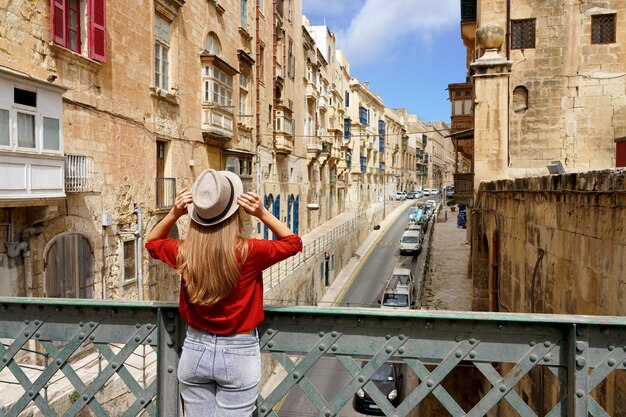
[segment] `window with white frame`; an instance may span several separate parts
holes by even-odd
[[[239,122],[245,125],[250,125],[249,102],[249,79],[247,74],[240,74],[240,86],[239,109]]]
[[[122,277],[122,283],[126,283],[135,280],[137,277],[137,239],[132,235],[122,237],[120,259]]]
[[[155,86],[160,89],[167,90],[169,89],[169,56],[171,37],[171,23],[167,20],[158,14],[155,14],[154,28],[155,46]]]
[[[222,107],[224,107],[232,111],[233,103],[233,78],[220,69],[212,65],[204,67],[204,78],[203,76],[204,93],[203,97],[204,101]]]
[[[60,106],[60,95],[32,88],[3,84],[0,89],[0,94],[5,94],[5,99],[0,101],[0,147],[7,147],[17,150],[44,152],[58,152],[62,151],[61,128],[61,108],[55,108],[50,100],[59,101]],[[50,108],[52,112],[43,113],[42,109]]]

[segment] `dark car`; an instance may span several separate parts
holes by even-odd
[[[454,187],[449,187],[446,192],[446,197],[452,199],[450,198],[454,198]]]
[[[402,402],[400,396],[401,390],[401,384],[403,376],[400,370],[400,365],[396,363],[384,363],[374,374],[370,379],[395,408]],[[361,387],[354,396],[353,406],[356,411],[364,414],[375,415],[385,415],[380,408]],[[363,367],[367,364],[363,362]]]
[[[413,192],[408,192],[406,198],[407,199],[415,199],[417,198],[415,193]]]

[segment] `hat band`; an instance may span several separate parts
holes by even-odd
[[[216,216],[212,218],[205,218],[199,215],[197,211],[195,212],[199,220],[206,223],[214,223],[221,220],[224,216],[225,217],[231,207],[234,197],[234,188],[232,183],[230,179],[226,177],[230,186],[230,196],[225,208],[221,213]]]

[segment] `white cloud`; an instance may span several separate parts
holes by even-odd
[[[340,48],[344,49],[351,64],[360,65],[374,62],[378,62],[382,59],[399,55],[403,42],[412,38],[416,38],[426,46],[432,43],[434,33],[441,29],[449,28],[460,23],[460,13],[458,0],[366,0],[364,5],[354,17],[347,28],[337,30],[338,43]],[[343,3],[343,1],[322,1],[329,5],[333,3]]]

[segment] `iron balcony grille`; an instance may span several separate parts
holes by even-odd
[[[156,177],[156,207],[159,209],[168,209],[173,207],[176,194],[176,178]]]
[[[65,188],[66,192],[86,192],[93,191],[93,173],[92,169],[93,165],[93,159],[89,156],[74,154],[66,154],[65,163]]]

